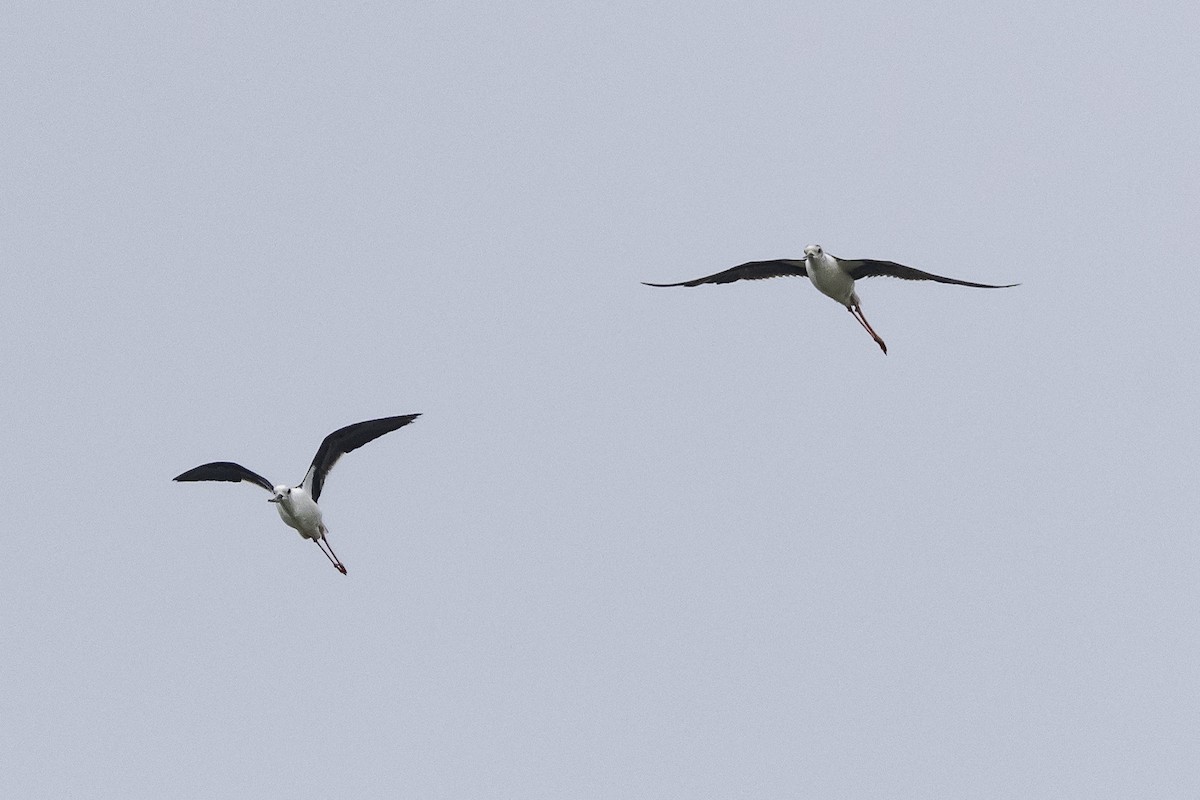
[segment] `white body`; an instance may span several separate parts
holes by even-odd
[[[835,258],[825,253],[819,246],[811,245],[805,248],[805,271],[811,282],[819,291],[847,307],[856,306],[860,303],[854,289],[855,281],[840,265]]]
[[[302,487],[275,486],[275,501],[279,515],[286,524],[299,532],[302,537],[316,541],[322,539],[326,531],[322,518],[322,513],[319,507]]]

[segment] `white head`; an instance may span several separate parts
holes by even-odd
[[[278,485],[274,487],[274,495],[267,502],[278,503],[285,499],[289,498],[293,488],[285,485]]]
[[[820,245],[813,244],[804,248],[805,258],[821,258],[823,255],[823,251]]]

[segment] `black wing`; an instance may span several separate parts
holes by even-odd
[[[192,481],[215,481],[236,482],[245,481],[256,484],[270,492],[274,492],[273,484],[262,476],[240,465],[230,462],[212,462],[194,468],[177,476],[172,480],[181,482]]]
[[[302,485],[315,502],[319,500],[325,478],[341,456],[358,448],[389,432],[393,431],[414,421],[421,414],[410,414],[361,422],[350,425],[331,433],[323,440],[303,481]]]
[[[993,285],[964,281],[937,275],[889,261],[862,259],[854,260],[838,259],[854,280],[867,277],[886,276],[909,280],[926,280],[935,282],[979,288],[1010,288],[1020,284],[1000,285]]]
[[[664,284],[644,282],[644,285],[658,287],[695,286],[703,284],[717,284],[734,282],[740,280],[753,280],[787,276],[806,276],[805,264],[804,260],[777,259],[776,260],[748,262],[709,276],[679,283]]]

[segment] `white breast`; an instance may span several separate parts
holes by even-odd
[[[854,294],[854,280],[844,271],[840,267],[834,258],[823,253],[821,255],[809,257],[806,262],[806,272],[812,284],[821,292],[842,304],[847,306],[856,301]]]
[[[303,489],[293,488],[289,495],[280,500],[277,504],[277,509],[281,518],[285,523],[299,532],[303,537],[315,540],[321,538],[322,516],[320,508],[308,495]]]

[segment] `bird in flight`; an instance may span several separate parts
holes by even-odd
[[[191,469],[175,477],[173,481],[216,481],[237,482],[244,481],[258,485],[272,494],[268,502],[275,503],[279,515],[286,524],[299,532],[302,537],[314,541],[334,566],[344,575],[347,571],[329,545],[321,510],[317,504],[327,475],[342,455],[351,452],[383,435],[413,422],[420,414],[410,414],[359,422],[342,428],[326,436],[322,442],[301,484],[297,486],[274,485],[265,478],[238,464],[230,462],[211,462]]]
[[[886,354],[887,346],[870,325],[863,314],[859,297],[855,291],[855,281],[865,277],[886,276],[909,280],[923,280],[979,288],[1010,288],[1020,284],[994,285],[971,282],[940,276],[893,262],[867,259],[839,259],[827,253],[818,245],[809,245],[804,249],[805,256],[802,260],[786,259],[748,262],[712,275],[684,282],[665,284],[642,282],[649,286],[668,287],[728,283],[740,280],[752,280],[786,276],[807,276],[818,290],[846,307]]]

